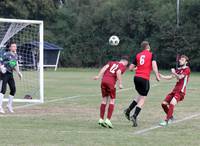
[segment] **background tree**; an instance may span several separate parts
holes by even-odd
[[[168,69],[175,66],[176,56],[177,53],[181,54],[183,53],[187,55],[191,58],[191,66],[193,70],[200,70],[200,52],[199,48],[200,42],[200,0],[181,1],[180,10],[180,27],[176,28],[176,1],[172,0],[146,0],[80,0],[37,0],[33,1],[29,0],[2,0],[0,3],[0,16],[7,18],[35,19],[44,20],[45,26],[45,40],[56,43],[58,45],[64,48],[61,55],[60,64],[64,67],[70,66],[77,67],[96,67],[100,66],[111,59],[117,59],[123,54],[133,56],[140,50],[140,43],[142,40],[146,40],[150,41],[153,50],[157,55],[159,66],[162,68]],[[109,46],[108,41],[109,37],[114,34],[120,36],[120,45],[116,47]]]

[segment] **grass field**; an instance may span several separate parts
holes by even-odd
[[[184,101],[177,105],[175,112],[175,116],[178,121],[188,117],[189,119],[172,124],[167,127],[161,128],[160,127],[138,134],[137,132],[144,129],[155,128],[160,120],[164,117],[160,104],[164,97],[171,89],[175,82],[175,80],[171,81],[166,81],[156,82],[155,79],[151,79],[151,91],[143,109],[139,117],[139,125],[137,128],[133,128],[130,122],[126,120],[123,114],[123,111],[135,95],[137,95],[133,87],[132,78],[133,76],[131,72],[127,72],[123,78],[124,90],[118,91],[117,96],[116,105],[112,120],[115,129],[108,129],[99,127],[97,124],[99,118],[100,90],[100,81],[94,81],[90,78],[96,74],[98,70],[92,69],[66,69],[55,72],[53,71],[45,71],[45,103],[41,105],[26,106],[15,104],[15,114],[6,114],[0,116],[0,146],[84,146],[200,146],[200,96],[200,73],[192,73],[188,87],[187,95]],[[189,116],[197,114],[193,119]]]

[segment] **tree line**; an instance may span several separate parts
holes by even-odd
[[[141,50],[140,45],[141,41],[145,40],[149,41],[153,52],[156,54],[158,62],[160,68],[167,69],[176,65],[176,54],[186,54],[190,59],[191,68],[194,70],[200,70],[200,48],[200,0],[180,1],[180,23],[178,27],[176,25],[176,0],[90,0],[8,0],[10,1],[2,0],[0,3],[0,16],[6,18],[35,19],[44,20],[45,32],[44,37],[46,41],[52,42],[64,48],[61,54],[60,65],[64,67],[98,67],[110,60],[114,60],[119,59],[121,55],[130,55],[131,59],[135,54]],[[108,40],[111,35],[117,35],[120,39],[120,43],[117,47],[113,47],[108,44]]]

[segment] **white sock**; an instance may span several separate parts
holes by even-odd
[[[4,95],[5,94],[0,93],[0,108],[2,108],[3,101]]]
[[[13,100],[14,96],[10,95],[9,95],[8,99],[9,98],[8,102],[8,106],[12,107]]]

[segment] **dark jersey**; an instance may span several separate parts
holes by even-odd
[[[11,73],[12,73],[15,67],[17,66],[18,56],[16,53],[10,52],[5,52],[2,56],[1,60],[1,64],[5,66],[6,70]]]
[[[136,72],[135,76],[138,77],[145,78],[143,79],[149,80],[150,78],[150,74],[152,70],[152,61],[155,60],[155,56],[151,52],[147,50],[143,50],[142,52],[138,53],[132,63],[137,66]]]

